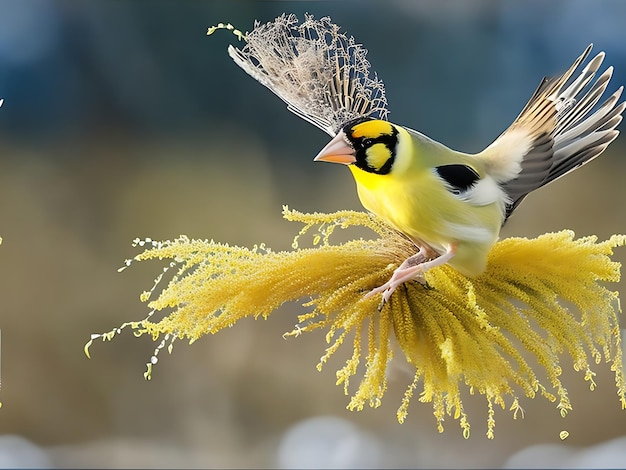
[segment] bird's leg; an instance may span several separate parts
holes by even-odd
[[[445,264],[453,257],[456,251],[456,245],[450,245],[446,252],[434,259],[427,261],[423,261],[428,258],[425,248],[420,248],[419,252],[408,258],[396,269],[388,282],[372,290],[364,296],[368,298],[383,292],[383,303],[388,301],[395,289],[407,281],[418,278],[426,271],[431,268]]]

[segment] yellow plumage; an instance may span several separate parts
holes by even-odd
[[[504,212],[503,200],[496,196],[491,204],[473,207],[471,211],[465,207],[469,204],[451,193],[432,172],[433,164],[429,160],[435,159],[440,163],[469,162],[471,157],[449,151],[437,151],[438,144],[423,140],[400,127],[400,136],[410,139],[411,145],[406,148],[408,165],[400,171],[382,175],[368,172],[354,165],[349,166],[356,182],[359,199],[365,208],[385,220],[419,244],[427,244],[438,252],[445,252],[450,244],[456,244],[456,254],[448,263],[464,274],[475,275],[484,270],[488,251],[496,240]],[[390,157],[387,150],[385,161]]]

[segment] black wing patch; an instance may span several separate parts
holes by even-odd
[[[453,193],[459,193],[467,190],[474,185],[474,184],[479,178],[479,174],[472,168],[466,165],[460,164],[450,164],[436,167],[435,169],[438,175],[450,185]]]

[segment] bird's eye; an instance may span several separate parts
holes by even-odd
[[[375,141],[371,138],[366,138],[362,140],[362,145],[364,148],[368,148],[372,146],[374,142]]]

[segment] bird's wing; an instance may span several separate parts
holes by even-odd
[[[348,122],[359,117],[368,116],[378,119],[386,119],[388,112],[384,86],[374,73],[371,78],[369,70],[370,65],[366,58],[367,50],[355,42],[353,38],[339,32],[339,28],[327,17],[317,20],[307,14],[304,23],[299,24],[296,15],[280,15],[273,23],[256,24],[254,29],[245,36],[246,44],[241,50],[230,46],[228,50],[231,57],[242,69],[286,102],[290,111],[333,136]]]
[[[623,90],[622,86],[600,106],[596,106],[607,86],[614,70],[611,66],[592,83],[595,75],[603,61],[605,54],[601,52],[588,62],[577,77],[573,78],[575,72],[588,56],[593,46],[589,45],[583,53],[563,75],[552,78],[544,78],[531,98],[513,124],[484,151],[477,156],[485,161],[490,172],[500,183],[509,198],[506,214],[507,218],[528,193],[570,172],[600,155],[619,133],[615,128],[622,121],[622,113],[626,106],[624,102],[617,104]]]

